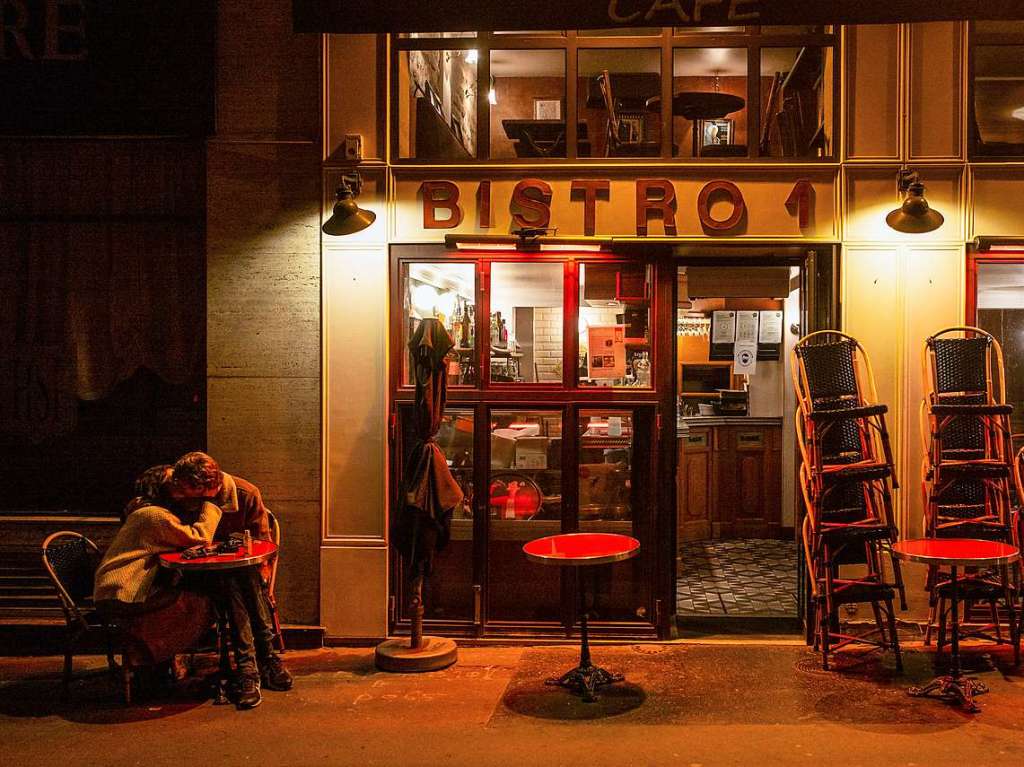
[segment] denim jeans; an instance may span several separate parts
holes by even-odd
[[[211,590],[222,614],[226,615],[230,626],[236,666],[239,674],[250,674],[258,672],[257,661],[264,660],[273,653],[273,624],[269,606],[258,567],[249,567],[241,569],[227,571],[220,573],[211,573]]]

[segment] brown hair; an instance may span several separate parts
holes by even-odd
[[[185,454],[173,465],[172,478],[175,483],[192,487],[212,490],[220,487],[222,483],[222,475],[219,465],[212,457],[202,452],[196,451]]]
[[[166,486],[171,478],[172,465],[168,464],[161,464],[150,467],[140,474],[135,482],[134,488],[136,496],[153,501],[160,501],[166,498]]]

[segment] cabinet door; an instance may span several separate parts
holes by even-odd
[[[677,502],[677,537],[679,542],[710,539],[712,535],[710,512],[711,506],[710,478],[711,468],[711,433],[709,429],[694,429],[678,440]]]
[[[778,536],[781,508],[781,492],[780,457],[781,430],[777,427],[746,428],[736,427],[729,429],[727,457],[731,467],[724,474],[732,486],[729,509],[723,508],[723,520],[728,515],[730,524],[727,535],[723,523],[723,537],[750,538],[769,538]]]

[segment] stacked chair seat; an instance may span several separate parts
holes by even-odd
[[[893,651],[898,669],[902,667],[893,603],[898,595],[905,610],[905,593],[900,567],[890,548],[898,535],[893,522],[892,490],[897,486],[886,420],[887,406],[878,403],[869,361],[857,340],[838,331],[821,331],[802,338],[794,348],[791,369],[799,406],[796,415],[797,440],[801,453],[800,482],[806,513],[801,530],[815,614],[813,618],[815,648],[821,650],[823,666],[827,671],[831,652],[855,643]],[[876,629],[857,635],[843,632],[839,619],[839,608],[846,604],[871,604]]]
[[[922,402],[922,480],[926,536],[938,538],[949,537],[994,540],[1019,546],[1016,515],[1011,508],[1011,482],[1014,474],[1010,418],[1013,407],[1005,403],[1005,377],[1001,348],[995,337],[973,326],[943,329],[927,339],[924,351],[925,396]],[[958,582],[959,597],[964,603],[961,634],[1003,643],[1006,638],[1012,644],[1016,663],[1020,656],[1020,626],[1016,618],[1019,589],[1019,565],[968,570]],[[928,645],[937,628],[939,652],[945,644],[951,586],[948,570],[931,566],[926,583],[931,610],[925,640]],[[987,605],[988,617],[978,623],[977,608]]]

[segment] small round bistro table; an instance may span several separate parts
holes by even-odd
[[[965,710],[974,713],[980,711],[973,697],[989,690],[979,679],[962,675],[959,648],[958,567],[988,567],[1013,563],[1020,558],[1019,548],[1009,544],[993,541],[958,538],[938,539],[910,539],[897,542],[892,545],[892,551],[899,559],[933,565],[950,567],[950,597],[952,616],[950,674],[937,677],[924,686],[909,688],[908,695],[922,697],[937,692],[939,697],[960,703]]]
[[[614,674],[593,665],[590,656],[587,615],[588,606],[585,591],[581,587],[580,570],[585,567],[611,564],[635,557],[639,553],[640,545],[638,540],[627,535],[606,533],[570,533],[542,537],[526,543],[523,548],[526,557],[534,562],[546,565],[574,567],[577,589],[581,599],[580,613],[581,652],[578,666],[559,677],[546,680],[546,684],[561,686],[580,694],[584,702],[595,702],[597,688],[623,680],[622,674]]]
[[[241,548],[234,552],[187,559],[182,556],[183,552],[168,552],[159,555],[160,565],[166,568],[187,572],[240,569],[264,563],[273,557],[277,552],[277,546],[269,541],[253,540],[251,544],[251,551],[247,552]]]
[[[167,552],[159,555],[159,566],[169,569],[189,573],[235,570],[259,565],[271,559],[277,552],[278,548],[273,542],[253,539],[249,552],[242,548],[234,552],[186,559],[182,557],[183,552]],[[214,703],[220,705],[228,703],[227,691],[230,674],[230,660],[228,654],[227,631],[227,617],[218,601],[214,600],[217,617],[217,630],[219,650],[219,664],[218,671],[211,680],[214,690]]]

